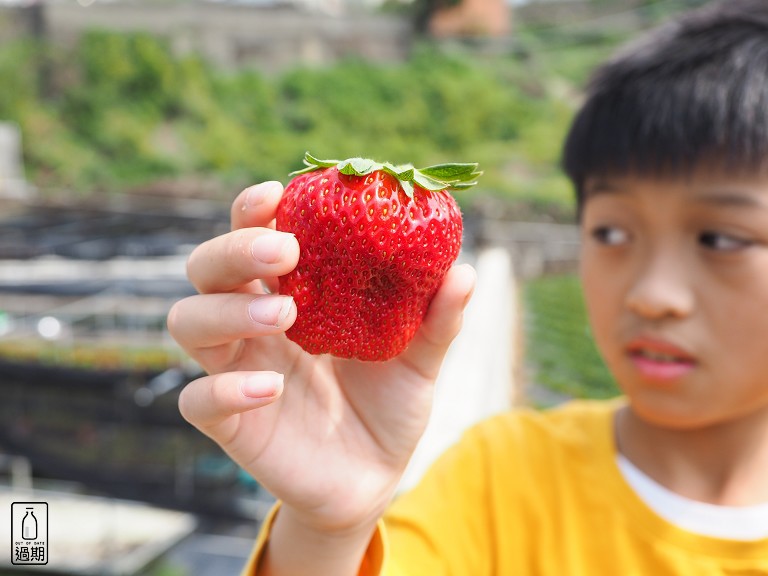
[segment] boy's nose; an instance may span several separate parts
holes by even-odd
[[[693,284],[685,265],[676,258],[666,257],[651,259],[639,272],[626,297],[626,305],[634,313],[645,318],[655,320],[667,318],[681,318],[690,314],[694,305]]]

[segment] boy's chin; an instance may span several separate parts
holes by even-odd
[[[724,423],[725,418],[719,418],[715,414],[704,412],[683,402],[671,400],[663,401],[657,401],[645,399],[629,398],[628,408],[637,419],[646,425],[671,431],[687,432],[705,429]]]

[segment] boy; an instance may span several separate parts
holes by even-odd
[[[520,410],[479,424],[437,462],[415,490],[399,498],[381,520],[428,417],[433,383],[446,349],[457,330],[474,282],[472,269],[455,266],[437,295],[417,337],[403,355],[382,365],[308,356],[281,335],[296,316],[289,298],[268,293],[275,278],[295,266],[299,251],[294,238],[268,229],[282,188],[273,182],[247,189],[233,204],[233,232],[201,245],[190,258],[188,275],[202,294],[177,303],[168,318],[173,335],[212,374],[188,385],[180,399],[180,410],[282,501],[267,520],[247,575],[467,575],[768,574],[768,241],[768,1],[728,0],[693,12],[620,54],[597,72],[565,145],[564,165],[577,190],[582,239],[582,281],[595,341],[625,396],[610,402],[574,402],[546,412]]]

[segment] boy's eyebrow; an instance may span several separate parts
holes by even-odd
[[[729,207],[758,208],[768,209],[768,198],[764,198],[765,194],[745,190],[724,188],[705,191],[695,196],[695,201],[706,204]],[[627,191],[624,187],[615,185],[606,180],[596,179],[588,181],[585,185],[585,196],[591,197],[603,194],[621,194]]]
[[[585,184],[584,189],[587,196],[592,196],[602,194],[613,194],[622,192],[624,188],[612,185],[611,183],[605,180],[595,179],[590,179]]]
[[[702,193],[696,196],[696,200],[703,203],[721,206],[729,206],[751,208],[761,208],[768,209],[768,201],[759,194],[734,190],[716,190]]]

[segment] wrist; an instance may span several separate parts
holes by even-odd
[[[378,518],[352,525],[319,528],[306,520],[303,515],[282,503],[273,520],[268,540],[258,572],[259,576],[294,576],[309,574],[316,576],[331,575],[336,576],[357,575],[363,559],[377,528]]]
[[[381,514],[373,511],[366,518],[347,519],[334,521],[324,518],[322,522],[300,510],[283,503],[278,512],[276,524],[280,524],[279,528],[288,531],[292,534],[300,535],[308,540],[315,541],[330,545],[338,544],[343,545],[357,542],[369,538],[376,526]]]

